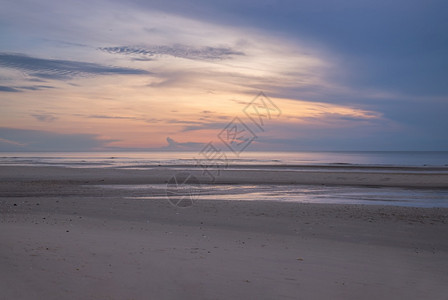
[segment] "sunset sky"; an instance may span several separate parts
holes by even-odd
[[[198,150],[211,141],[219,141],[218,134],[237,116],[259,137],[250,146],[250,151],[265,150],[448,150],[448,17],[448,1],[338,1],[236,1],[176,0],[172,1],[114,0],[69,1],[43,0],[37,1],[0,1],[0,151],[183,150]],[[266,119],[263,129],[257,128],[243,110],[261,91],[280,111]]]

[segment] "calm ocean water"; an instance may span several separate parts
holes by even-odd
[[[238,157],[232,153],[225,153],[228,164],[259,165],[339,165],[343,164],[376,166],[380,165],[395,166],[448,166],[448,151],[440,152],[366,152],[243,152]],[[0,152],[0,165],[46,165],[74,167],[131,167],[142,168],[146,166],[163,165],[195,165],[198,159],[205,159],[202,155],[196,152],[40,152],[12,153]]]
[[[209,200],[218,199],[254,201],[286,201],[314,203],[362,204],[391,205],[421,207],[448,207],[448,189],[430,189],[380,188],[356,187],[343,186],[337,187],[328,186],[276,185],[202,185],[197,196],[198,200]],[[244,152],[238,158],[232,153],[226,153],[229,164],[248,165],[299,165],[338,166],[342,165],[365,166],[448,166],[448,151],[446,152]],[[201,155],[195,152],[85,152],[73,153],[62,152],[58,153],[0,153],[0,165],[59,166],[81,168],[91,167],[108,168],[134,168],[143,169],[161,165],[193,165],[197,163],[196,159],[205,159]],[[149,199],[164,197],[166,185],[110,185],[104,188],[118,188],[126,190],[148,190],[147,196],[141,197]]]

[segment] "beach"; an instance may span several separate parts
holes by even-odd
[[[0,244],[0,281],[1,299],[379,299],[446,299],[448,276],[448,209],[439,207],[406,207],[374,205],[225,200],[225,189],[220,200],[200,199],[185,208],[173,206],[162,191],[149,186],[143,191],[138,189],[110,188],[115,185],[164,184],[179,172],[192,174],[204,185],[211,183],[199,168],[153,166],[144,170],[109,168],[79,168],[16,166],[1,166],[0,171]],[[300,186],[308,184],[384,187],[412,187],[426,190],[448,188],[448,175],[445,168],[385,168],[309,167],[267,168],[263,166],[243,166],[222,171],[215,179],[215,184],[280,184]]]
[[[448,84],[448,1],[317,1],[91,0],[87,1],[21,0],[1,2],[0,16],[0,300],[279,300],[284,299],[327,300],[448,300]]]

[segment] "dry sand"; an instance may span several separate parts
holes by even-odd
[[[71,169],[48,167],[0,167],[0,299],[448,299],[448,209],[382,206],[310,204],[270,202],[230,201],[200,201],[190,208],[173,208],[161,194],[159,200],[130,199],[134,192],[101,188],[96,184],[164,182],[173,171],[160,168],[147,172],[134,170]],[[392,178],[381,182],[403,186],[402,171],[355,175],[344,171],[343,176],[375,176]],[[263,181],[273,175],[253,170],[252,180]],[[428,174],[439,185],[448,183],[443,175]],[[316,175],[336,180],[337,176],[327,170]],[[246,172],[240,170],[221,178],[225,180]],[[408,176],[421,183],[430,180],[420,173],[420,178]],[[298,170],[288,177],[301,178]]]

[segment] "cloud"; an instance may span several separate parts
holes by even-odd
[[[446,82],[448,58],[448,42],[445,37],[448,20],[445,13],[448,8],[448,1],[431,1],[427,3],[417,0],[398,0],[394,1],[380,0],[375,2],[350,0],[344,1],[299,1],[287,0],[279,2],[268,0],[234,0],[222,1],[188,0],[159,1],[127,0],[132,3],[141,11],[158,11],[221,26],[231,26],[235,28],[255,28],[261,31],[269,32],[273,36],[278,34],[293,42],[304,43],[317,46],[316,51],[324,55],[329,55],[337,60],[339,67],[334,69],[333,74],[327,74],[332,82],[349,87],[354,90],[373,89],[411,96],[430,97],[446,96],[448,89]]]
[[[27,78],[27,81],[36,82],[45,82],[47,81],[42,79],[36,78]]]
[[[135,117],[121,116],[117,116],[99,115],[88,115],[87,118],[102,119],[109,119],[126,120],[144,120],[143,118]]]
[[[31,86],[20,86],[16,88],[27,90],[33,90],[33,91],[45,89],[51,89],[56,87],[45,85],[35,85]]]
[[[0,127],[0,151],[6,152],[23,151],[90,151],[107,148],[107,144],[117,140],[110,140],[102,139],[98,136],[93,134],[64,134],[46,131]]]
[[[20,90],[12,87],[4,86],[0,86],[0,92],[21,92]]]
[[[52,122],[58,118],[50,114],[38,113],[40,114],[30,114],[39,121],[44,122]]]
[[[148,56],[154,56],[156,53],[153,51],[141,48],[132,47],[126,46],[123,46],[119,47],[103,47],[97,48],[100,50],[108,53],[115,54],[131,55]]]
[[[129,68],[109,66],[93,63],[77,61],[65,60],[45,59],[33,57],[21,54],[0,53],[0,66],[6,67],[22,71],[32,76],[48,79],[62,80],[77,77],[82,77],[104,75],[136,75],[149,74],[151,73],[145,70]]]
[[[239,51],[237,51],[231,48],[225,47],[212,47],[208,46],[204,47],[196,47],[179,44],[176,44],[172,46],[161,45],[157,46],[143,47],[133,47],[129,46],[113,47],[107,47],[99,48],[99,50],[113,54],[134,55],[146,57],[152,57],[164,55],[194,60],[219,60],[228,59],[234,56],[242,56],[246,53]]]
[[[168,144],[168,146],[164,147],[162,147],[163,150],[182,151],[193,151],[193,150],[197,151],[203,148],[205,145],[204,143],[190,142],[178,142],[173,139],[167,136],[166,140]]]
[[[209,123],[204,123],[197,125],[193,125],[185,126],[182,130],[182,132],[193,131],[204,130],[221,130],[227,126],[228,125],[228,121],[227,123],[219,122],[211,122]],[[217,131],[218,134],[219,131]]]
[[[26,146],[26,144],[18,142],[15,141],[2,138],[0,138],[0,147],[1,145],[2,144],[18,146]]]
[[[202,122],[196,121],[179,120],[175,119],[168,119],[164,121],[169,124],[178,124],[182,125],[189,124],[202,124]]]
[[[23,90],[33,90],[33,91],[45,89],[49,89],[54,88],[53,86],[41,85],[34,85],[32,86],[18,86],[12,87],[4,86],[0,86],[0,92],[23,92]]]
[[[399,145],[405,135],[417,145],[430,138],[440,143],[437,149],[447,149],[446,129],[448,119],[442,115],[446,112],[448,45],[445,32],[448,24],[445,14],[448,2],[407,0],[366,2],[353,0],[316,2],[310,1],[235,0],[221,1],[195,0],[152,1],[132,0],[91,1],[84,5],[72,0],[62,3],[46,0],[35,3],[20,0],[5,3],[0,11],[7,47],[3,51],[25,52],[32,57],[15,54],[14,60],[0,51],[0,71],[5,79],[16,77],[18,81],[24,81],[20,73],[36,76],[24,80],[62,79],[77,77],[116,74],[97,69],[110,65],[127,66],[142,70],[148,64],[156,74],[147,80],[144,76],[113,80],[113,76],[80,82],[76,90],[68,86],[61,86],[47,97],[39,97],[38,102],[28,97],[25,86],[32,83],[7,82],[0,90],[12,103],[10,112],[20,112],[24,115],[54,106],[52,102],[63,101],[65,110],[84,111],[86,103],[92,103],[88,111],[92,118],[120,120],[134,116],[142,118],[141,110],[133,111],[123,107],[151,107],[151,115],[164,119],[145,119],[157,123],[156,130],[165,130],[158,138],[170,135],[175,138],[171,124],[197,135],[203,133],[194,131],[210,128],[204,114],[197,114],[204,109],[217,110],[222,99],[248,99],[261,89],[272,98],[343,104],[359,109],[375,111],[407,129],[395,135],[380,136],[368,146],[377,150],[382,140]],[[335,124],[349,124],[344,129],[319,138],[320,149],[336,144],[356,131],[360,124],[373,122],[362,117],[340,114],[320,114],[313,118],[293,120],[288,125],[294,138],[294,131],[301,129],[301,121],[323,126],[328,130]],[[193,124],[166,121],[167,115],[159,113],[158,105],[168,109],[177,108],[182,119],[201,121]],[[186,110],[176,101],[190,98],[195,110]],[[24,120],[16,117],[9,126],[22,126]],[[206,101],[202,99],[205,90],[216,91]],[[356,149],[356,144],[367,145],[361,138],[349,145]],[[55,54],[64,60],[39,59],[34,57],[52,58]],[[85,65],[84,61],[94,62],[95,70]],[[309,135],[313,135],[313,128],[306,128]],[[67,130],[73,130],[73,124],[67,124]],[[109,111],[113,116],[100,116]],[[130,65],[117,64],[126,60]],[[50,16],[52,10],[59,12]],[[83,119],[87,123],[95,120]]]

